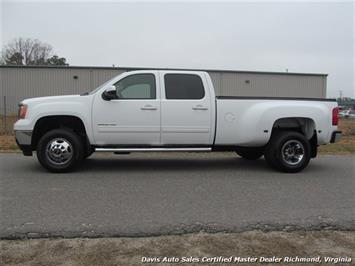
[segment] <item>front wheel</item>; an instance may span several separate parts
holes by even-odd
[[[84,159],[85,159],[91,156],[94,152],[94,148],[90,147],[88,149],[87,147],[85,154],[84,155]]]
[[[41,165],[48,170],[52,172],[67,172],[71,170],[80,163],[84,156],[83,144],[79,136],[74,132],[70,130],[64,129],[55,129],[48,132],[41,137],[38,143],[37,148],[37,157]]]
[[[274,134],[273,135],[265,150],[264,156],[268,164],[273,168],[280,171],[289,173],[293,173],[298,172],[304,169],[309,163],[311,156],[311,147],[309,142],[305,136],[297,132],[291,131],[281,131]]]

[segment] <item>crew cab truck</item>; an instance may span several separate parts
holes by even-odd
[[[66,172],[71,170],[94,152],[104,152],[123,153],[149,151],[197,151],[202,152],[225,151],[234,151],[243,158],[250,160],[256,160],[264,156],[267,163],[274,169],[285,172],[298,172],[307,166],[311,158],[317,157],[317,146],[337,141],[342,133],[337,130],[338,118],[338,108],[335,100],[328,99],[247,97],[217,97],[210,77],[207,72],[193,71],[151,71],[126,72],[110,80],[90,93],[80,95],[45,97],[26,99],[19,104],[19,119],[14,126],[16,140],[24,155],[30,156],[35,150],[41,166],[53,172]]]

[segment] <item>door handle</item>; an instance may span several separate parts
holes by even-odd
[[[140,108],[142,110],[157,110],[157,107],[155,107],[151,105],[146,105]]]
[[[205,107],[201,105],[197,105],[191,108],[194,110],[208,110],[208,107]]]

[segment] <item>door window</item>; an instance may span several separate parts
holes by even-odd
[[[166,99],[200,99],[204,98],[205,94],[203,84],[201,79],[198,75],[188,74],[165,74],[164,78],[165,84],[165,89]]]
[[[156,99],[156,93],[155,76],[152,74],[137,74],[126,77],[114,84],[118,98],[119,99]]]

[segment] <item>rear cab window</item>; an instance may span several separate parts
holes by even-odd
[[[178,74],[168,73],[164,75],[165,93],[166,99],[193,100],[203,99],[205,95],[205,92],[202,80],[200,76],[195,74]]]

